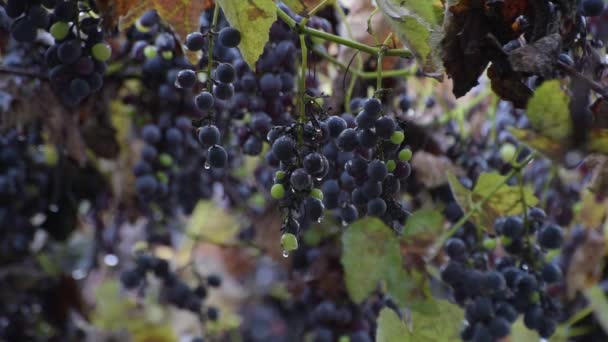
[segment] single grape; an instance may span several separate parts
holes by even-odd
[[[366,113],[375,118],[376,118],[381,114],[382,108],[382,104],[379,99],[375,98],[371,98],[367,100],[366,100],[364,104],[363,103],[363,108]]]
[[[285,195],[285,187],[282,185],[284,184],[274,184],[271,188],[271,196],[275,199],[282,199]]]
[[[223,100],[229,100],[234,94],[234,86],[231,84],[220,83],[216,83],[213,87],[213,93],[218,99]]]
[[[386,167],[385,163],[379,160],[373,160],[368,164],[367,169],[367,173],[370,180],[377,181],[379,182],[384,180],[388,173],[387,167]]]
[[[549,224],[540,230],[537,236],[537,241],[541,247],[548,249],[555,249],[560,247],[563,239],[563,235],[562,230],[559,226],[553,224]]]
[[[193,87],[196,83],[197,81],[197,77],[196,73],[192,70],[188,69],[184,69],[186,70],[181,70],[177,75],[176,84],[178,87],[183,88],[189,89]]]
[[[54,39],[58,40],[62,40],[68,35],[69,31],[69,24],[65,22],[61,21],[57,21],[50,27],[49,31],[54,38]]]
[[[398,157],[400,161],[408,161],[411,159],[412,155],[412,151],[408,148],[407,148],[400,151]]]
[[[208,162],[211,167],[216,168],[222,168],[226,165],[227,159],[227,154],[225,150],[222,146],[218,145],[213,145],[215,146],[210,147],[208,151]]]
[[[312,179],[311,175],[306,172],[304,168],[300,168],[293,171],[290,177],[290,183],[293,189],[298,190],[296,191],[309,190],[312,186]]]
[[[337,144],[340,150],[347,152],[353,151],[358,145],[357,134],[355,130],[351,128],[347,128],[338,136],[337,140]]]
[[[341,132],[345,130],[347,128],[347,124],[345,120],[342,118],[338,116],[329,116],[326,121],[330,135],[333,139],[339,136]]]
[[[99,61],[104,62],[108,60],[111,56],[111,52],[112,52],[111,48],[108,43],[103,42],[102,42],[95,44],[91,49],[91,51],[92,57]]]
[[[503,162],[507,163],[511,163],[514,159],[516,155],[517,149],[514,144],[508,143],[504,143],[501,147],[499,151],[499,154]]]
[[[219,33],[218,42],[225,47],[229,48],[233,48],[238,46],[241,40],[241,33],[237,29],[230,27],[224,27]]]
[[[390,139],[391,136],[394,132],[396,128],[396,124],[393,118],[392,118],[388,116],[384,116],[379,118],[375,121],[376,134],[380,137],[384,139]]]
[[[306,171],[310,174],[314,174],[318,173],[322,171],[324,166],[323,159],[324,158],[321,154],[317,153],[310,153],[304,158],[303,162],[303,166]]]
[[[218,128],[214,125],[207,125],[202,127],[198,131],[198,139],[201,144],[205,147],[210,147],[216,145],[220,142],[220,132]]]
[[[275,141],[272,146],[272,151],[275,157],[282,161],[287,161],[294,157],[295,149],[295,144],[294,140],[287,136],[282,136]]]
[[[199,51],[203,49],[205,41],[205,38],[203,34],[199,32],[195,32],[188,34],[186,37],[186,47],[191,51]]]
[[[281,237],[281,245],[283,250],[288,252],[299,249],[298,248],[298,242],[297,238],[294,234],[290,233],[283,233]]]
[[[379,198],[374,198],[369,201],[367,205],[367,211],[368,215],[373,216],[382,216],[386,211],[387,207],[386,203],[383,199]]]
[[[35,40],[37,36],[37,28],[32,20],[26,16],[17,19],[12,23],[10,28],[12,37],[17,41],[22,42],[31,42]]]
[[[214,96],[210,93],[206,91],[204,91],[197,95],[195,99],[195,103],[197,107],[198,108],[203,111],[207,111],[211,109],[213,106],[215,101],[214,100]]]
[[[363,129],[370,129],[374,127],[375,126],[376,118],[365,111],[361,111],[356,117],[355,120],[358,127],[358,128]]]
[[[390,140],[391,142],[396,145],[399,145],[404,141],[405,137],[404,133],[401,131],[396,131],[391,135]]]
[[[236,77],[236,72],[234,68],[231,64],[227,63],[220,63],[217,67],[215,71],[216,77],[219,82],[226,83],[233,83]]]
[[[81,56],[82,52],[81,43],[77,38],[73,40],[69,40],[64,42],[59,45],[58,50],[58,57],[60,61],[64,64],[69,64],[73,63]]]

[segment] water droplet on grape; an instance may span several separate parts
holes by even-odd
[[[348,221],[347,223],[344,219],[343,221],[342,219],[341,224],[343,227],[347,227],[348,225]]]
[[[56,213],[59,211],[59,208],[57,204],[50,204],[48,208],[51,212]]]
[[[211,165],[207,162],[204,163],[204,168],[207,169],[207,170],[211,168]]]
[[[284,258],[290,257],[289,256],[289,251],[285,250],[284,250],[282,254]]]

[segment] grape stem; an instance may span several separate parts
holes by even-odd
[[[208,56],[207,77],[207,89],[210,93],[212,90],[212,78],[211,74],[212,72],[213,60],[214,38],[212,33],[209,38]],[[216,5],[214,9],[210,30],[211,34],[215,29],[217,25],[220,10],[220,6]]]
[[[559,61],[558,60],[557,65],[559,67],[567,74],[571,77],[576,78],[586,83],[588,87],[592,89],[605,99],[608,99],[608,93],[603,86],[599,83],[589,78],[578,71],[574,68],[563,62]]]
[[[376,71],[365,72],[358,69],[349,68],[348,66],[341,62],[336,58],[316,48],[312,48],[312,52],[322,57],[339,68],[350,73],[355,76],[365,79],[372,79],[378,77],[378,72]],[[395,70],[381,71],[381,78],[399,77],[403,77],[415,75],[415,70],[409,69],[401,69]]]
[[[375,47],[360,43],[347,38],[342,37],[322,31],[307,27],[298,23],[285,12],[281,8],[277,7],[277,11],[278,17],[290,27],[295,30],[300,34],[305,34],[328,41],[329,41],[355,49],[372,55],[378,57],[381,53],[385,56],[393,56],[405,58],[412,58],[413,56],[409,50],[403,49],[388,49]]]
[[[484,197],[478,202],[474,204],[470,210],[447,231],[440,237],[439,237],[430,250],[428,260],[434,259],[447,239],[454,235],[473,215],[482,209],[484,204],[493,197],[495,193],[505,185],[509,179],[521,172],[522,169],[536,156],[533,152],[523,161],[516,165],[514,165],[512,170],[504,176],[504,179],[500,182]]]
[[[305,35],[301,33],[299,36],[301,48],[301,69],[298,90],[299,94],[298,103],[298,120],[301,125],[298,132],[299,132],[298,138],[300,145],[303,143],[303,135],[304,129],[303,124],[305,120],[305,106],[306,84],[306,73],[308,61],[307,59],[308,55],[308,48],[307,50]]]

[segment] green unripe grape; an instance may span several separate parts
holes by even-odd
[[[540,296],[538,292],[535,292],[530,295],[529,299],[531,303],[539,303],[540,301]]]
[[[285,195],[285,186],[284,188],[283,184],[274,184],[271,188],[271,196],[275,199],[280,199],[284,197]]]
[[[310,193],[310,196],[314,197],[320,200],[323,200],[324,196],[322,191],[321,190],[317,188],[313,188]]]
[[[388,160],[386,163],[387,170],[390,172],[393,172],[395,170],[396,166],[396,162],[393,160]]]
[[[501,146],[499,153],[501,158],[505,163],[509,163],[514,160],[517,150],[515,146],[510,143],[506,143]]]
[[[484,240],[483,240],[482,244],[485,249],[487,250],[491,250],[495,249],[497,244],[495,239],[488,238]]]
[[[92,56],[97,60],[103,62],[107,60],[111,57],[111,48],[107,43],[103,42],[94,45],[91,49]]]
[[[159,160],[162,166],[167,167],[171,166],[173,162],[172,158],[169,154],[165,153],[161,153],[159,157]]]
[[[286,174],[285,173],[284,171],[277,171],[275,174],[275,176],[276,180],[280,180],[279,181],[284,179]]]
[[[401,131],[396,131],[391,135],[390,140],[391,142],[396,145],[400,144],[404,141],[405,137],[404,133]]]
[[[169,60],[173,58],[173,52],[171,51],[163,51],[162,53],[162,57],[167,60]]]
[[[65,38],[68,35],[69,31],[69,24],[65,22],[61,21],[57,21],[59,22],[56,22],[51,26],[49,31],[53,37],[57,40],[61,40]]]
[[[405,148],[399,152],[399,160],[402,161],[407,161],[411,160],[412,156],[412,152],[409,148]]]
[[[157,56],[157,50],[154,46],[150,45],[144,48],[144,53],[145,57],[149,59],[153,58]]]
[[[288,233],[284,233],[281,237],[281,245],[284,251],[288,252],[299,249],[298,248],[298,242],[297,238],[294,234]]]
[[[167,174],[164,172],[159,171],[159,172],[156,173],[157,179],[162,183],[167,184],[169,182],[169,178]]]

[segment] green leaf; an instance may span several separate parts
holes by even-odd
[[[239,48],[243,57],[251,69],[255,69],[255,64],[259,57],[263,52],[265,44],[269,41],[269,30],[271,26],[277,19],[275,4],[273,0],[216,0],[221,7],[230,25],[241,32],[241,41]]]
[[[429,0],[425,1],[413,0],[377,0],[378,6],[401,40],[412,52],[426,74],[439,76],[443,74],[443,64],[440,54],[440,43],[444,36],[443,26],[444,8],[441,0]]]
[[[448,176],[449,182],[457,202],[465,212],[471,211],[475,205],[479,205],[484,198],[489,197],[487,201],[481,206],[480,210],[475,211],[471,216],[470,220],[487,231],[492,232],[495,220],[499,217],[517,215],[523,213],[523,205],[524,201],[527,207],[537,205],[538,201],[530,187],[526,186],[520,189],[519,185],[511,186],[506,184],[507,178],[495,172],[490,173],[482,173],[478,179],[476,184],[472,192],[462,186],[458,180],[452,175]],[[503,184],[499,189],[495,191],[496,185]]]
[[[572,129],[569,108],[569,100],[567,95],[562,91],[560,82],[556,80],[546,81],[537,88],[527,105],[527,115],[534,130],[538,133],[544,136],[555,140],[568,139],[572,133]]]
[[[394,311],[387,308],[383,309],[380,313],[378,321],[378,327],[375,339],[379,342],[430,342],[443,341],[441,342],[459,341],[459,331],[464,317],[463,310],[457,306],[444,300],[432,300],[427,301],[435,310],[426,313],[414,312],[412,314],[410,329],[402,322]]]
[[[417,235],[429,235],[434,236],[438,234],[442,231],[444,219],[442,214],[437,210],[425,209],[421,209],[414,212],[407,220],[404,230],[403,237],[409,237]]]
[[[344,267],[346,286],[350,296],[355,302],[360,303],[378,288],[379,284],[384,283],[389,292],[397,301],[400,305],[405,306],[410,282],[402,264],[399,241],[395,233],[380,220],[376,218],[365,218],[353,223],[342,236],[343,251],[341,261]]]
[[[376,342],[395,342],[404,340],[404,336],[408,336],[409,334],[408,328],[395,312],[391,309],[387,308],[383,308],[380,313],[377,324],[378,324],[376,335]]]

